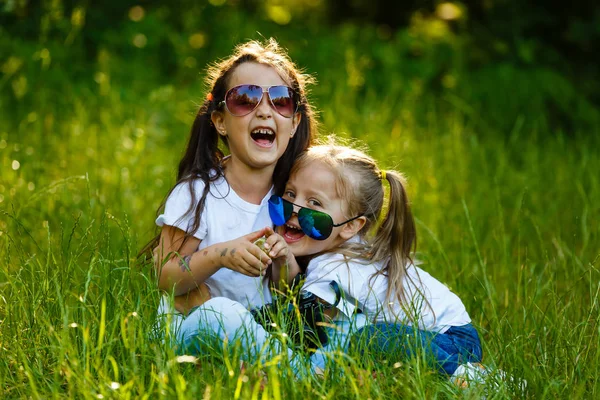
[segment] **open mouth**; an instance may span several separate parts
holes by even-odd
[[[304,237],[305,235],[302,230],[291,225],[287,224],[286,224],[281,228],[283,229],[283,233],[282,235],[287,244],[292,243],[293,243],[298,241]]]
[[[253,141],[262,147],[271,147],[276,137],[275,133],[272,129],[268,128],[257,128],[251,132],[251,137]]]

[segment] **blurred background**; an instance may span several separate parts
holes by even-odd
[[[249,39],[276,37],[298,64],[317,76],[320,83],[313,92],[318,105],[330,99],[334,88],[342,86],[348,95],[344,105],[355,112],[361,108],[363,97],[372,95],[389,100],[385,108],[391,108],[408,99],[416,99],[429,105],[432,100],[439,107],[467,107],[494,130],[508,132],[520,116],[526,116],[547,131],[573,133],[588,129],[597,123],[600,92],[598,76],[600,32],[600,8],[595,1],[541,1],[493,0],[453,2],[418,0],[394,2],[366,0],[289,0],[129,1],[120,1],[4,0],[0,11],[2,68],[2,109],[12,116],[11,123],[20,122],[27,104],[63,107],[84,91],[103,96],[117,96],[122,102],[154,93],[159,102],[169,93],[158,94],[157,89],[197,87],[206,64],[228,54],[236,43]],[[43,100],[43,93],[61,93]]]

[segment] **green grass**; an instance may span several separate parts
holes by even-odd
[[[600,368],[600,327],[599,323],[600,191],[599,125],[572,132],[554,129],[544,116],[524,113],[506,123],[510,130],[492,124],[503,117],[501,106],[482,110],[455,97],[404,90],[397,76],[382,99],[379,89],[366,85],[348,93],[349,84],[332,85],[336,71],[332,64],[318,77],[323,84],[312,92],[323,122],[323,131],[361,139],[370,146],[371,152],[386,168],[397,168],[407,174],[419,233],[419,256],[425,269],[452,288],[464,302],[484,341],[484,364],[497,367],[528,382],[526,394],[510,383],[459,391],[425,367],[423,360],[400,363],[394,359],[366,366],[379,372],[376,381],[357,367],[355,353],[320,380],[298,381],[279,377],[289,371],[275,362],[252,366],[241,374],[229,352],[201,360],[199,365],[178,361],[174,353],[151,334],[159,295],[150,266],[136,262],[136,253],[154,232],[154,212],[174,181],[176,163],[184,148],[196,100],[201,96],[199,81],[169,85],[144,81],[145,90],[130,91],[125,83],[116,81],[107,86],[66,80],[44,87],[33,74],[26,75],[36,95],[15,101],[9,84],[3,81],[0,144],[0,393],[7,398],[291,398],[477,398],[485,391],[489,398],[597,398],[600,394],[597,372]],[[268,372],[268,386],[261,391],[258,369]],[[489,85],[488,91],[504,89]]]

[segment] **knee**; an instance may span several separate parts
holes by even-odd
[[[217,297],[209,299],[200,307],[205,310],[209,310],[220,314],[224,314],[234,309],[243,308],[245,307],[242,304],[238,302],[225,297]]]
[[[185,319],[181,325],[180,334],[183,339],[198,335],[202,331],[209,333],[217,334],[223,331],[227,332],[233,329],[241,323],[239,315],[245,308],[239,303],[227,298],[221,297],[217,297],[209,300],[202,305],[193,310]]]
[[[240,303],[224,297],[219,297],[208,300],[201,308],[196,310],[193,314],[197,315],[193,323],[216,333],[220,336],[231,336],[236,334],[238,330],[250,322],[253,318],[250,312]]]

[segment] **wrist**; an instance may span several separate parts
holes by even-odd
[[[214,272],[216,272],[225,267],[226,267],[227,261],[226,257],[223,255],[221,255],[223,249],[217,248],[216,247],[213,251],[209,251],[208,254],[210,265],[212,268]]]
[[[223,261],[221,256],[220,258],[220,249],[216,246],[213,245],[196,251],[193,256],[198,259],[197,263],[201,266],[201,270],[206,271],[202,274],[209,272],[209,276],[216,272],[223,267]]]
[[[286,258],[286,261],[289,267],[294,267],[298,265],[295,256],[290,252],[288,252],[288,254]]]

